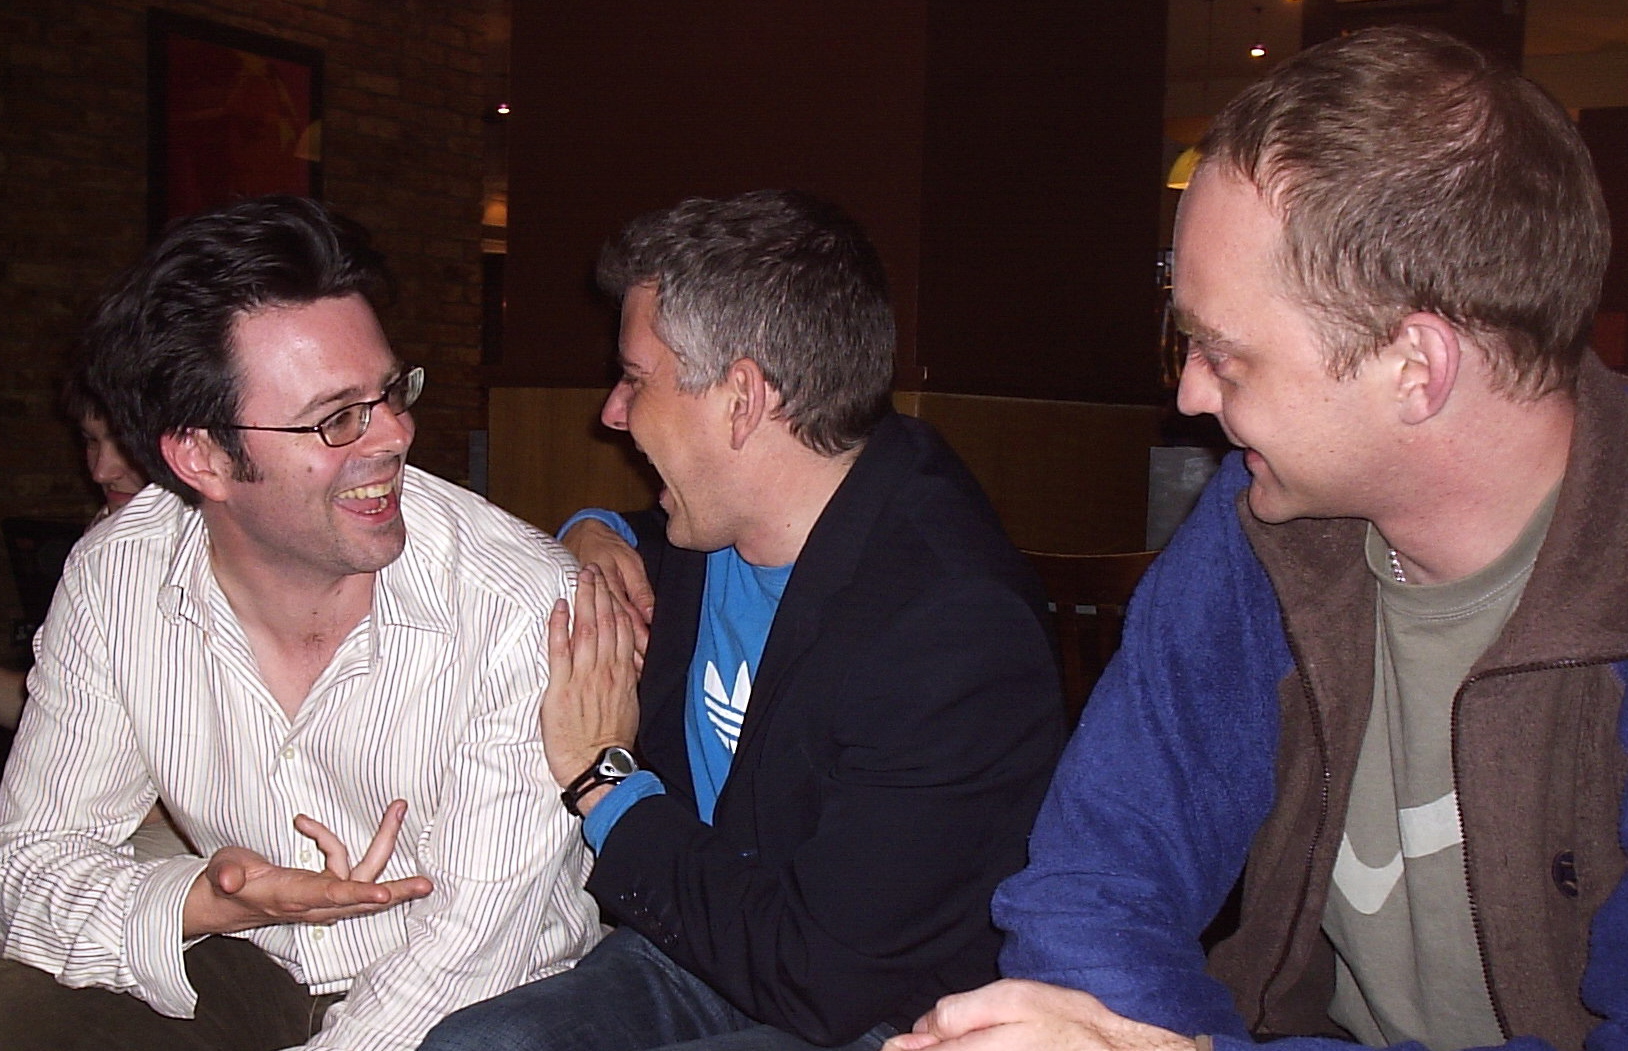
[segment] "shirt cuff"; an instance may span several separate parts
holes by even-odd
[[[608,526],[632,547],[638,548],[637,536],[622,516],[616,512],[595,508],[588,508],[571,515],[559,528],[556,533],[556,538],[563,538],[570,529],[584,520],[598,521]]]
[[[653,771],[641,770],[632,774],[605,794],[583,820],[583,835],[596,855],[601,852],[604,843],[615,824],[625,812],[641,800],[650,796],[665,794],[665,787]]]
[[[135,888],[125,929],[128,965],[143,999],[160,1014],[177,1018],[192,1018],[197,996],[186,976],[183,951],[197,941],[184,939],[182,918],[187,894],[208,863],[203,858],[179,857],[159,863]]]

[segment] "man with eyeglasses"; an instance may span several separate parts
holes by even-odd
[[[574,562],[555,542],[462,489],[405,465],[425,373],[396,359],[370,305],[388,280],[362,229],[308,200],[270,197],[243,202],[178,224],[100,303],[84,337],[89,375],[119,437],[155,483],[75,549],[39,640],[29,704],[0,794],[0,1047],[410,1049],[445,1012],[568,967],[600,938],[597,910],[583,890],[586,852],[547,775],[535,712],[546,679],[546,615],[569,588]],[[164,803],[194,852],[138,863],[122,844],[156,800]]]

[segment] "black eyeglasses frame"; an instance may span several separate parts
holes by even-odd
[[[327,447],[341,448],[359,441],[370,427],[372,411],[377,405],[389,403],[399,390],[400,407],[390,406],[392,413],[399,415],[409,410],[421,396],[425,380],[423,367],[413,367],[385,386],[380,397],[366,401],[351,403],[341,407],[313,425],[295,426],[263,426],[238,424],[224,425],[222,429],[284,433],[316,433]],[[336,441],[330,438],[328,430],[350,412],[360,412],[360,418],[355,435],[343,441]]]

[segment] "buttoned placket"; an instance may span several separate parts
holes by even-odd
[[[210,587],[200,626],[217,697],[248,699],[256,709],[251,717],[259,724],[260,744],[273,752],[266,761],[266,788],[285,818],[281,856],[267,859],[276,864],[321,873],[328,863],[317,843],[296,830],[292,819],[301,813],[319,817],[325,797],[321,786],[328,773],[307,761],[304,742],[323,721],[324,710],[341,704],[371,671],[378,655],[372,616],[365,616],[344,639],[290,721],[261,677],[253,650],[218,586]],[[321,958],[327,937],[326,927],[307,923],[293,928],[310,961]]]

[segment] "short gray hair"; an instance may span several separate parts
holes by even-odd
[[[863,230],[835,206],[799,191],[756,191],[725,200],[691,198],[668,210],[649,213],[634,220],[602,251],[597,272],[601,288],[619,300],[635,286],[651,286],[657,294],[654,330],[679,358],[679,387],[693,394],[723,381],[731,364],[744,357],[755,361],[783,401],[779,413],[800,441],[822,455],[835,455],[861,444],[890,407],[895,331],[884,268]]]

